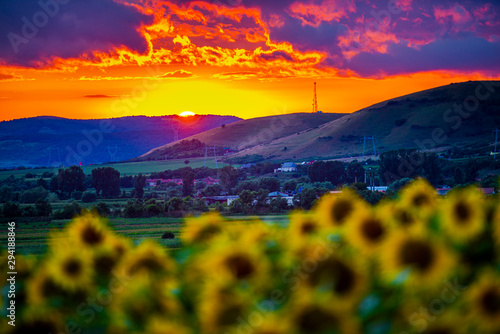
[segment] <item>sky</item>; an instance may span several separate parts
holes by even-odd
[[[497,80],[500,76],[500,1],[326,0],[225,0],[199,1],[112,0],[0,0],[0,121],[37,116],[55,116],[80,119],[109,118],[137,115],[154,116],[176,114],[186,111],[202,114],[234,115],[243,118],[312,111],[313,83],[317,82],[318,105],[321,111],[348,113],[387,99],[438,86],[470,80]]]

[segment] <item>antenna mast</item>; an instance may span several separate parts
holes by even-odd
[[[313,113],[317,113],[318,111],[318,107],[317,94],[317,90],[316,86],[317,84],[318,83],[314,82],[314,87],[313,104]]]

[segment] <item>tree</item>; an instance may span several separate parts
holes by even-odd
[[[310,210],[312,207],[317,198],[318,197],[315,189],[313,188],[303,190],[300,194],[295,195],[293,200],[296,207],[301,208],[306,210]]]
[[[279,191],[281,187],[280,182],[277,178],[271,177],[264,177],[259,180],[259,188],[261,189],[265,189],[271,192]]]
[[[328,162],[320,161],[316,161],[313,165],[309,166],[308,171],[308,175],[312,183],[313,182],[318,182],[329,181],[335,186],[339,184],[343,180],[345,171],[344,166],[341,162],[335,161],[326,161]]]
[[[12,218],[21,216],[22,214],[21,210],[18,204],[10,202],[8,202],[3,205],[3,214],[5,218]]]
[[[184,162],[187,166],[190,162],[189,160],[185,160]]]
[[[35,205],[36,213],[37,216],[44,216],[42,217],[49,216],[52,212],[52,208],[50,204],[44,199],[40,198],[36,201]]]
[[[194,185],[195,175],[192,169],[190,168],[185,168],[182,173],[182,177],[183,183],[182,188],[183,196],[189,196],[193,193]]]
[[[283,186],[283,191],[286,192],[294,192],[296,190],[297,186],[297,181],[292,179],[285,182]]]
[[[238,181],[238,171],[234,168],[232,166],[226,165],[228,166],[224,166],[221,170],[221,184],[228,192],[233,188],[235,187]]]
[[[455,185],[460,185],[465,183],[464,175],[461,168],[457,167],[456,167],[454,171],[454,179]]]
[[[419,167],[424,163],[423,158],[420,153],[413,149],[401,149],[397,150],[393,150],[382,153],[379,158],[379,164],[380,168],[379,171],[380,175],[387,185],[397,180],[404,178],[415,178]]]
[[[40,198],[44,199],[48,197],[48,192],[45,188],[41,187],[36,187],[38,188],[35,188],[23,191],[20,195],[20,202],[23,203],[34,203]]]
[[[208,185],[205,189],[201,191],[202,196],[218,196],[220,195],[222,191],[222,187],[218,184],[214,184],[212,185]]]
[[[357,182],[363,182],[364,180],[364,173],[365,171],[362,165],[362,164],[357,161],[351,161],[353,162],[349,163],[346,169],[345,178],[344,177],[345,182],[349,184]]]
[[[424,162],[422,165],[422,174],[432,185],[437,186],[441,178],[441,168],[438,160],[438,156],[434,153],[425,153],[422,155]]]
[[[479,167],[479,165],[476,158],[469,158],[465,167],[465,182],[475,182],[478,175]]]
[[[69,195],[75,190],[80,191],[85,191],[85,175],[80,167],[76,166],[71,166],[70,168],[64,169],[60,169],[58,175],[58,190]]]
[[[111,167],[103,167],[92,170],[92,183],[98,195],[101,194],[102,196],[107,198],[112,197],[116,197],[120,195],[120,188],[121,182],[120,175],[119,171]]]
[[[111,212],[111,211],[107,203],[103,202],[99,202],[95,208],[95,209],[101,217],[102,216],[108,216]]]
[[[145,185],[146,181],[146,177],[141,174],[140,172],[136,179],[134,185],[135,192],[135,196],[138,198],[142,198],[144,194],[144,190],[143,189]]]
[[[97,198],[97,194],[95,192],[89,191],[87,191],[82,194],[82,198],[81,199],[83,203],[88,203],[95,202]]]

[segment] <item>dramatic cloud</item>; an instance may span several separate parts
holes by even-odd
[[[78,74],[74,80],[130,80],[144,78],[135,74],[109,74],[110,69],[143,66],[181,66],[187,70],[166,70],[160,78],[193,78],[194,67],[221,68],[220,74],[209,73],[212,78],[237,80],[255,78],[262,80],[292,77],[328,77],[349,76],[374,77],[430,71],[500,74],[497,63],[500,45],[500,5],[496,2],[484,0],[418,2],[410,0],[379,1],[371,0],[243,0],[233,1],[101,0],[73,1],[55,6],[40,5],[35,1],[2,1],[0,16],[0,64],[14,71],[18,68],[34,68],[41,71],[73,73],[85,68],[99,69],[102,73]],[[42,4],[54,4],[53,0],[41,0]]]
[[[182,70],[177,70],[177,71],[165,73],[165,74],[160,76],[159,78],[189,78],[194,77],[194,74],[188,71]]]

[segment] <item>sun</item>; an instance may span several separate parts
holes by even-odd
[[[180,112],[182,113],[178,114],[178,116],[183,117],[189,117],[197,115],[193,112],[189,111],[183,111],[185,112]]]

